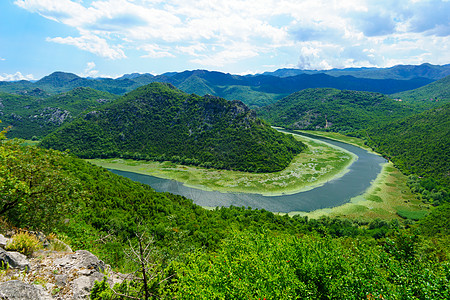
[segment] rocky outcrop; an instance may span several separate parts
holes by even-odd
[[[82,250],[74,252],[63,252],[44,250],[36,252],[28,261],[27,259],[29,273],[22,270],[11,266],[0,279],[4,283],[0,283],[0,299],[55,299],[65,300],[72,299],[89,299],[89,295],[95,281],[100,281],[107,275],[108,281],[112,287],[115,283],[123,282],[124,276],[120,274],[112,272],[110,267],[100,260],[94,255],[88,251]],[[4,253],[5,256],[12,254],[0,248],[0,253]],[[19,298],[14,298],[14,295],[19,295]],[[14,280],[20,277],[20,281]],[[5,289],[1,289],[4,285]]]
[[[0,283],[0,299],[5,300],[21,300],[25,299],[42,300],[51,300],[53,299],[48,292],[45,291],[42,286],[31,284],[26,283],[19,280],[13,280],[9,281]]]
[[[30,265],[29,262],[26,257],[26,256],[18,252],[8,251],[3,250],[5,249],[0,248],[0,265],[6,268],[16,268],[21,270],[25,270],[27,273],[30,269]]]

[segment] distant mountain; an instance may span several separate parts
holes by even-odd
[[[450,145],[450,103],[446,105],[384,125],[367,130],[367,134],[369,145],[373,147],[377,152],[382,153],[390,159],[406,174],[414,174],[425,177],[438,179],[445,183],[448,189],[450,185],[450,157],[449,153]],[[427,188],[431,191],[434,188]]]
[[[430,108],[440,106],[446,103],[450,102],[450,75],[444,78],[417,89],[412,90],[398,93],[391,95],[393,97],[411,104],[426,108]]]
[[[399,65],[388,68],[348,68],[342,69],[320,70],[283,69],[280,69],[273,72],[266,72],[262,75],[267,75],[281,77],[285,77],[296,76],[302,74],[317,74],[321,73],[333,76],[351,76],[359,78],[382,79],[388,79],[407,80],[415,78],[425,78],[433,80],[437,80],[450,75],[450,64],[439,66],[441,65],[433,65],[426,63],[421,65]]]
[[[46,95],[41,89],[36,89],[29,93],[22,95],[15,95],[0,92],[0,118],[5,126],[13,126],[7,136],[29,139],[34,136],[39,137],[46,135],[60,126],[76,117],[85,110],[96,108],[117,98],[118,96],[104,92],[97,91],[90,88],[79,87],[67,92],[52,96]]]
[[[254,112],[238,101],[230,101],[212,96],[201,97],[187,94],[168,84],[153,83],[139,88],[107,106],[85,113],[75,121],[61,128],[44,139],[40,146],[61,150],[70,149],[71,153],[84,158],[103,157],[123,157],[139,159],[166,160],[202,166],[259,172],[270,172],[282,170],[289,164],[294,155],[302,151],[305,146],[290,136],[278,132],[257,118]]]
[[[393,100],[384,95],[377,93],[331,89],[329,88],[319,88],[317,89],[306,89],[291,95],[275,103],[258,110],[258,115],[273,125],[295,129],[322,130],[326,129],[334,131],[351,132],[361,129],[367,128],[381,123],[385,123],[397,118],[412,114],[415,111],[404,104]]]
[[[24,81],[15,83],[7,82],[0,82],[0,91],[11,93],[20,93],[29,92],[37,88],[41,89],[47,93],[54,94],[68,91],[77,87],[88,87],[98,90],[120,95],[133,90],[140,86],[154,82],[164,82],[169,83],[189,93],[194,93],[200,95],[210,94],[230,100],[240,100],[250,107],[255,108],[270,104],[292,93],[308,88],[320,88],[324,87],[342,89],[377,92],[388,94],[414,89],[430,83],[434,80],[423,78],[416,78],[407,80],[387,79],[376,79],[358,78],[351,76],[332,76],[325,74],[303,74],[287,77],[282,77],[262,75],[250,76],[242,76],[203,70],[195,70],[176,73],[168,73],[156,76],[149,74],[129,74],[117,79],[103,78],[92,79],[82,78],[74,74],[58,72],[49,75],[34,83]]]

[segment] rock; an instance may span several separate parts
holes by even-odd
[[[29,272],[30,268],[30,264],[25,255],[22,254],[18,252],[6,251],[5,250],[0,248],[0,262],[5,268],[7,265],[12,268],[17,268]]]
[[[64,275],[55,275],[55,282],[57,286],[62,287],[66,285],[67,283],[68,275],[66,274],[62,274]]]
[[[5,300],[21,300],[25,299],[42,300],[51,300],[52,298],[42,287],[38,285],[28,284],[18,280],[12,280],[6,282],[0,283],[0,299]]]
[[[81,276],[75,279],[72,283],[73,299],[87,299],[94,285],[95,281],[102,281],[104,276],[101,272],[95,272],[89,276]]]
[[[67,269],[93,269],[99,272],[103,272],[106,266],[104,262],[100,260],[94,255],[88,251],[84,250],[79,250],[74,253],[55,260],[53,264],[58,265]]]
[[[6,239],[4,235],[0,234],[0,247],[3,248],[5,247],[8,242],[8,241],[7,237]]]

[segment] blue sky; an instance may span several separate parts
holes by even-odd
[[[83,76],[102,76],[115,77],[132,72],[160,74],[165,72],[198,69],[214,70],[236,74],[252,74],[284,68],[321,69],[352,67],[388,67],[400,64],[420,64],[425,62],[442,65],[450,63],[450,1],[444,0],[220,0],[1,0],[0,5],[0,80],[38,79],[55,71],[71,72]]]

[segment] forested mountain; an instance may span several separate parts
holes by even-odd
[[[305,129],[309,130],[324,129],[335,131],[350,132],[369,127],[411,114],[415,111],[400,102],[391,99],[384,95],[376,93],[341,90],[325,88],[307,89],[293,94],[273,104],[260,109],[258,113],[262,118],[275,125],[293,129]]]
[[[377,92],[388,94],[414,89],[430,83],[433,79],[423,78],[412,78],[407,80],[358,78],[351,76],[332,76],[320,73],[314,74],[301,74],[284,78],[275,76],[258,75],[252,76],[241,76],[203,70],[197,70],[174,73],[168,73],[156,76],[149,74],[133,74],[125,75],[117,79],[103,78],[90,79],[80,77],[74,74],[59,72],[53,73],[34,83],[25,81],[15,82],[0,82],[0,91],[11,93],[20,93],[29,92],[38,88],[52,94],[66,92],[77,87],[88,87],[98,90],[120,95],[133,90],[140,86],[154,82],[164,82],[169,83],[188,93],[194,93],[200,95],[210,94],[230,100],[239,100],[251,107],[260,107],[272,103],[281,98],[295,92],[308,88],[320,88],[324,87],[342,89]]]
[[[69,149],[73,153],[83,158],[104,157],[122,157],[142,159],[165,160],[203,166],[260,172],[270,172],[284,169],[290,162],[294,155],[302,151],[305,146],[292,137],[278,132],[257,118],[254,112],[238,101],[230,101],[212,96],[201,97],[187,94],[168,84],[153,83],[137,89],[111,104],[99,109],[85,113],[75,121],[63,127],[44,139],[41,146],[61,150]]]
[[[314,70],[288,69],[280,69],[273,72],[264,72],[263,75],[271,75],[281,77],[295,76],[301,74],[314,74],[321,73],[333,76],[343,76],[348,75],[360,78],[383,79],[397,79],[402,80],[416,78],[420,77],[435,80],[437,80],[450,75],[450,64],[439,66],[441,65],[432,65],[428,63],[425,63],[421,65],[399,65],[388,68],[373,68],[367,67],[324,70],[320,70],[316,71]]]
[[[400,99],[412,105],[421,107],[425,109],[440,106],[446,103],[450,102],[450,75],[446,77],[434,82],[419,88],[413,90],[407,91],[402,92],[391,95],[394,98]]]
[[[102,92],[89,88],[79,87],[67,92],[51,96],[40,89],[35,89],[23,95],[9,94],[0,92],[0,115],[3,120],[3,125],[12,127],[9,133],[9,137],[17,137],[29,139],[33,137],[43,137],[66,122],[72,120],[85,110],[96,108],[119,97],[106,92]]]
[[[372,128],[367,130],[368,142],[376,151],[385,155],[395,163],[404,173],[417,175],[438,180],[450,187],[450,104],[449,104],[381,126]]]

